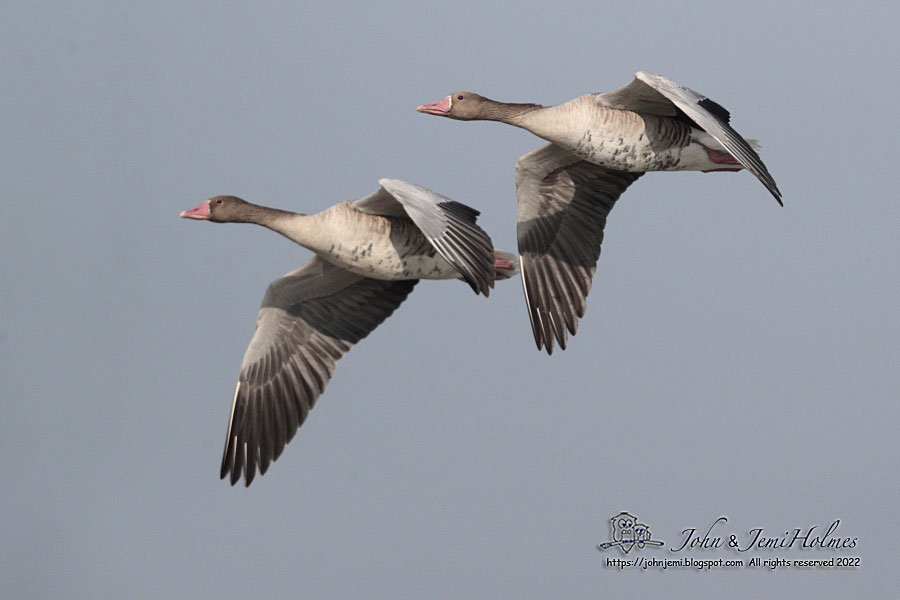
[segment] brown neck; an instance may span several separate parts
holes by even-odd
[[[258,224],[271,229],[276,222],[295,217],[304,215],[278,209],[247,203],[242,205],[230,221],[234,222]]]
[[[505,103],[486,99],[478,118],[484,120],[497,121],[516,125],[516,119],[523,115],[542,108],[542,106],[537,104],[523,103]]]
[[[301,245],[308,246],[308,242],[317,235],[313,217],[303,214],[286,211],[247,203],[242,205],[228,218],[228,222],[251,223],[260,225],[278,233]]]

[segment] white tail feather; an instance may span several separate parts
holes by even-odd
[[[749,138],[744,138],[745,140],[758,155],[761,151],[761,147],[762,148],[761,144],[758,140]]]

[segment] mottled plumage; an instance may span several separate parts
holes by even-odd
[[[489,236],[476,225],[477,211],[421,187],[400,180],[381,179],[378,192],[357,201],[340,203],[316,214],[305,215],[257,206],[231,196],[219,196],[183,213],[181,217],[219,222],[247,222],[266,226],[317,253],[313,260],[269,284],[258,315],[256,330],[243,359],[233,399],[220,475],[235,484],[243,475],[246,485],[278,458],[326,387],[340,358],[381,323],[404,301],[419,279],[465,279],[475,292],[487,296],[494,280],[507,278],[515,272],[512,255],[494,250]]]
[[[461,120],[495,120],[523,128],[551,143],[518,159],[516,170],[520,262],[527,306],[537,346],[552,354],[555,342],[565,349],[568,334],[574,334],[583,315],[601,245],[607,216],[620,195],[645,171],[732,171],[746,169],[757,177],[781,205],[781,193],[757,153],[758,142],[742,138],[729,124],[730,115],[721,105],[667,78],[640,71],[633,82],[609,93],[587,94],[556,106],[502,103],[468,92],[457,92],[433,104],[419,106],[418,111]]]

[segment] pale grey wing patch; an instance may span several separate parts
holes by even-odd
[[[594,101],[609,108],[621,109],[641,113],[678,118],[695,127],[702,128],[682,111],[674,102],[646,82],[637,77],[627,85],[610,92],[593,94]],[[704,98],[702,103],[715,117],[728,123],[730,119],[730,113],[722,106],[708,98]]]
[[[434,248],[465,280],[475,292],[488,296],[494,280],[494,252],[491,238],[476,223],[479,211],[420,186],[404,181],[392,179],[380,179],[379,184],[401,204],[412,221],[422,232]]]
[[[517,233],[522,280],[526,303],[537,347],[552,354],[555,340],[562,349],[566,348],[568,335],[577,333],[578,320],[585,315],[587,297],[591,289],[592,279],[601,250],[607,216],[621,193],[642,174],[609,170],[587,162],[553,145],[549,144],[520,158],[517,164],[517,193],[519,201]]]
[[[676,107],[669,99],[641,80],[637,78],[625,86],[609,92],[592,94],[594,100],[605,107],[655,115],[673,117],[679,115]]]
[[[377,191],[365,197],[350,202],[350,206],[355,209],[367,214],[389,217],[409,218],[402,204],[398,202],[396,198],[383,188],[379,188]]]
[[[641,71],[636,74],[636,78],[654,89],[667,98],[690,119],[714,138],[745,168],[757,177],[781,205],[783,205],[780,192],[773,178],[760,158],[744,138],[729,125],[729,112],[717,103],[687,87],[662,76]]]
[[[418,280],[387,281],[364,278],[351,274],[316,257],[303,267],[270,284],[259,312],[256,331],[244,356],[233,401],[220,475],[235,484],[243,475],[246,485],[250,485],[257,471],[262,475],[277,458],[303,422],[332,377],[337,361],[356,343],[367,335],[395,311],[412,290]]]

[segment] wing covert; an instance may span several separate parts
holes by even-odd
[[[413,221],[436,251],[455,268],[475,292],[488,296],[494,280],[494,252],[491,238],[476,223],[478,211],[464,204],[457,202],[421,186],[400,180],[383,178],[378,181],[382,189],[368,197],[352,202],[351,206],[364,212],[386,216],[403,216]]]

